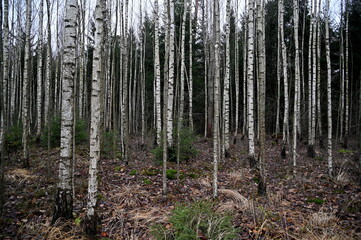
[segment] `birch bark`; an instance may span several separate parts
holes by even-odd
[[[73,176],[73,141],[74,109],[74,87],[75,75],[76,43],[77,33],[76,35],[77,4],[77,0],[67,0],[65,6],[64,32],[63,53],[62,83],[61,112],[61,142],[60,151],[59,174],[59,180],[55,204],[55,208],[53,222],[59,218],[73,218],[73,186],[72,182]]]

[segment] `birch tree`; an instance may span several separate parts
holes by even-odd
[[[254,0],[248,0],[248,37],[247,50],[248,54],[247,61],[247,97],[248,127],[248,136],[249,154],[249,158],[251,166],[255,166],[255,158],[254,135]]]
[[[155,57],[154,62],[155,66],[156,86],[156,93],[155,91],[156,99],[156,133],[157,134],[156,138],[158,146],[160,144],[161,134],[162,125],[161,118],[161,94],[160,69],[160,64],[159,43],[159,13],[158,0],[155,0],[154,4],[155,34],[154,32],[155,38],[154,36],[155,46]]]
[[[43,57],[43,11],[44,1],[40,0],[39,21],[39,32],[38,49],[38,53],[37,74],[37,136],[40,136],[42,124],[42,95],[42,64],[43,60],[42,55]]]
[[[265,89],[266,73],[265,75],[266,67],[266,63],[265,38],[264,33],[265,35],[264,29],[265,31],[264,24],[264,0],[257,0],[256,5],[257,3],[257,34],[258,64],[259,76],[258,74],[259,88],[258,92],[259,94],[259,103],[258,101],[259,109],[259,144],[259,166],[260,182],[258,186],[258,191],[261,195],[266,193],[266,185],[267,187],[265,168]]]
[[[30,57],[31,59],[30,50],[30,42],[31,20],[32,8],[31,4],[32,0],[26,0],[26,37],[25,41],[24,72],[23,82],[22,101],[22,122],[23,126],[22,137],[23,151],[22,156],[24,167],[29,167],[30,163],[29,162],[29,158],[28,141],[30,128],[29,117],[29,97],[30,89],[29,91],[30,85],[29,87],[30,78],[29,80],[30,74]]]
[[[293,138],[292,145],[292,154],[293,170],[295,174],[296,169],[297,161],[296,163],[297,157],[297,131],[298,127],[297,126],[298,122],[297,120],[298,116],[300,96],[299,92],[300,84],[300,73],[299,52],[299,4],[298,0],[293,0],[293,10],[294,26],[294,30],[295,52],[295,88],[294,105],[293,126],[292,134]]]
[[[228,153],[229,147],[229,120],[230,111],[229,107],[230,85],[230,16],[231,12],[230,7],[230,0],[227,0],[226,5],[226,24],[225,28],[226,34],[226,59],[225,72],[223,94],[223,109],[222,107],[223,113],[222,112],[223,120],[223,138],[222,150],[223,156],[230,154]]]
[[[283,0],[279,0],[278,4],[279,4],[280,23],[279,21],[280,34],[281,52],[283,74],[284,92],[284,108],[283,129],[283,141],[282,154],[285,158],[286,154],[286,145],[288,145],[289,137],[289,108],[288,87],[288,70],[287,55],[287,51],[285,42],[284,29],[284,4]]]
[[[214,15],[214,50],[215,48],[214,55],[214,70],[215,74],[214,85],[214,111],[213,134],[213,163],[214,167],[213,176],[213,196],[214,198],[218,196],[218,162],[220,158],[220,140],[219,121],[220,115],[219,117],[220,112],[219,108],[220,100],[220,45],[220,29],[219,4],[219,0],[214,0],[214,10],[213,8]]]
[[[185,32],[186,28],[187,4],[188,0],[184,0],[183,9],[182,26],[181,31],[182,29],[181,36],[181,57],[180,88],[179,93],[180,97],[179,102],[178,116],[177,131],[177,181],[179,181],[179,165],[180,161],[181,135],[181,130],[183,127],[183,121],[184,103],[184,99],[185,69],[185,37],[186,33]]]
[[[57,189],[53,222],[59,218],[73,218],[73,186],[72,182],[73,178],[73,141],[74,109],[74,92],[75,70],[75,66],[76,52],[75,52],[77,40],[76,28],[77,22],[76,22],[78,10],[77,9],[77,0],[67,0],[65,4],[64,34],[62,72],[62,90],[61,113],[61,135],[60,150],[59,173],[59,181]]]
[[[192,4],[192,0],[190,0],[189,3],[189,124],[193,132],[194,127],[193,118],[193,31]],[[196,1],[196,10],[198,5],[198,1]],[[197,10],[196,13],[195,17],[197,20]]]
[[[101,116],[101,87],[103,78],[102,67],[103,37],[104,26],[103,26],[105,7],[105,0],[98,0],[96,6],[94,15],[95,23],[95,43],[93,55],[92,87],[91,90],[91,112],[90,135],[89,168],[88,189],[86,227],[86,232],[93,235],[96,234],[97,215],[95,207],[96,208],[98,189],[98,182],[97,177],[98,167],[97,165],[100,158],[100,138]]]
[[[328,172],[331,177],[333,173],[332,147],[332,99],[331,84],[332,78],[331,73],[331,67],[330,46],[329,25],[329,4],[330,0],[326,0],[325,15],[325,37],[326,51],[327,73],[327,121],[328,131],[327,140],[328,138],[327,145],[327,150]]]

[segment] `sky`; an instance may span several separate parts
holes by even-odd
[[[56,40],[56,31],[58,31],[61,37],[62,27],[56,23],[62,23],[62,19],[64,14],[64,8],[65,0],[50,0],[51,4],[51,21],[52,43],[52,47],[56,53],[57,49],[57,45],[62,43]],[[147,14],[151,16],[153,14],[154,4],[154,0],[129,0],[129,7],[128,11],[129,19],[129,24],[133,26],[135,29],[139,29],[140,19],[140,7],[142,4],[143,11],[146,10]],[[23,30],[25,27],[25,19],[26,1],[22,0],[9,0],[9,20],[10,28],[17,28],[16,24],[11,25],[11,22],[17,23],[16,15],[14,17],[11,10],[14,5],[16,10],[19,5],[22,28]],[[39,13],[40,0],[33,0],[33,12],[32,16],[33,20],[32,29],[33,41],[34,43],[38,41]],[[331,24],[334,26],[338,24],[340,20],[340,0],[330,0],[330,16]],[[89,27],[90,20],[94,11],[96,0],[80,0],[78,1],[86,1],[86,15],[86,28]],[[231,0],[231,5],[234,6],[238,5],[238,13],[240,17],[243,13],[245,4],[247,0]],[[220,0],[220,9],[221,25],[225,24],[225,16],[226,0]],[[44,0],[44,20],[43,27],[44,33],[42,34],[46,40],[47,12],[46,0]],[[115,7],[117,0],[111,0],[112,5],[110,7],[112,14],[112,25],[113,27],[116,19]],[[164,9],[164,0],[159,0],[160,17]],[[195,12],[195,0],[192,0],[192,11]],[[325,0],[321,0],[321,8],[323,9],[325,5]],[[208,4],[212,4],[213,0],[205,0]],[[161,16],[160,18],[160,24],[163,24]],[[143,12],[143,18],[145,15]],[[118,31],[119,33],[119,26]]]

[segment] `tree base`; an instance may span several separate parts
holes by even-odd
[[[231,156],[231,155],[228,149],[225,149],[224,155],[225,153],[225,158],[230,158]]]
[[[261,179],[258,185],[258,195],[266,195],[267,191],[267,187],[265,183],[264,182],[261,177],[259,178]]]
[[[256,168],[257,164],[256,158],[253,156],[248,156],[249,165],[251,169]]]
[[[95,236],[97,233],[97,228],[99,221],[99,219],[97,215],[95,214],[91,216],[86,216],[83,222],[83,226],[85,233],[89,236]]]
[[[313,158],[315,157],[315,152],[314,145],[309,144],[308,147],[308,152],[307,150],[308,157]]]
[[[281,155],[282,159],[286,159],[287,156],[286,151],[286,144],[283,144],[281,152]]]
[[[319,145],[321,149],[325,149],[325,145],[323,137],[320,136],[319,139]]]
[[[23,168],[27,168],[26,169],[30,168],[30,163],[29,158],[22,158]]]
[[[348,147],[348,142],[347,137],[344,137],[341,143],[342,148],[347,149]]]
[[[60,218],[71,219],[73,218],[73,200],[72,191],[70,190],[65,190],[58,188],[55,203],[54,216],[53,214],[52,224],[54,224],[56,220]]]

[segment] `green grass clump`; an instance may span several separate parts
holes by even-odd
[[[146,168],[148,169],[144,169],[141,171],[141,175],[150,176],[155,176],[159,174],[160,172],[158,169],[154,168]]]
[[[177,170],[171,169],[167,169],[166,171],[166,175],[167,179],[173,180],[177,179]],[[184,179],[185,178],[184,173],[180,172],[179,177],[180,179]]]
[[[323,200],[318,198],[311,198],[307,199],[307,202],[311,203],[322,204],[326,201]]]
[[[199,177],[199,175],[195,173],[189,173],[186,175],[190,178],[191,178],[195,179]]]
[[[190,205],[184,204],[177,205],[173,211],[171,216],[169,217],[170,227],[167,228],[162,225],[154,225],[151,229],[151,234],[158,240],[172,239],[177,240],[196,239],[200,239],[199,236],[205,237],[201,239],[222,239],[227,240],[236,238],[237,229],[233,227],[231,215],[223,215],[214,211],[214,203],[207,201],[199,201]]]
[[[353,153],[353,151],[346,149],[341,149],[337,152],[342,153]]]
[[[137,170],[134,169],[130,171],[129,175],[133,176],[137,174]]]
[[[320,156],[316,156],[315,159],[315,160],[319,161],[323,161],[324,159],[324,158]]]
[[[117,172],[121,171],[122,167],[120,166],[116,166],[115,168],[114,166],[114,171]]]
[[[152,181],[149,179],[144,179],[143,182],[144,184],[148,185],[152,184]]]

